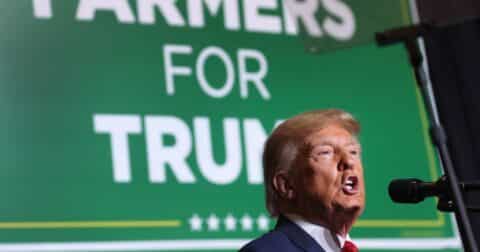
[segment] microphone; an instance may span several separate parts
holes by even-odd
[[[447,194],[448,190],[445,177],[441,177],[437,182],[425,182],[419,179],[412,178],[404,179],[396,179],[391,181],[389,185],[388,191],[391,199],[395,202],[400,203],[418,203],[422,201],[428,197],[437,196],[441,197]]]
[[[452,194],[449,188],[447,177],[443,175],[435,182],[425,182],[419,179],[414,178],[402,179],[395,179],[390,182],[388,190],[391,200],[397,203],[410,203],[414,204],[423,201],[425,198],[434,196],[438,197],[437,209],[444,212],[452,212],[454,209],[454,205],[452,199]],[[477,192],[480,191],[480,181],[471,181],[467,182],[460,182],[459,185],[463,193],[471,191]],[[469,211],[480,212],[480,206],[466,206]]]

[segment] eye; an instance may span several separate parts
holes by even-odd
[[[359,156],[360,154],[360,150],[355,148],[356,149],[352,149],[349,151],[350,155],[355,156]]]
[[[333,148],[325,147],[323,148],[321,148],[316,151],[316,155],[322,157],[329,157],[333,155],[334,154],[334,150]]]
[[[335,157],[336,153],[334,146],[326,144],[320,144],[322,145],[318,145],[313,148],[310,155],[315,159],[318,160],[322,160],[326,161],[331,160]]]

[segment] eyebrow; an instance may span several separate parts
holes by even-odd
[[[319,142],[315,144],[311,144],[313,148],[314,147],[324,145],[334,145],[336,144],[332,141],[327,139],[328,140],[322,140]],[[347,146],[352,145],[361,146],[361,145],[357,140],[353,140],[351,141],[346,144]]]

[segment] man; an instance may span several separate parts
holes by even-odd
[[[360,127],[359,123],[348,113],[337,109],[309,111],[298,115],[284,122],[278,126],[266,141],[263,157],[265,189],[266,193],[266,206],[271,215],[279,218],[275,229],[248,244],[240,250],[241,252],[274,251],[278,252],[287,251],[322,251],[326,252],[335,251],[358,251],[355,245],[351,242],[348,234],[356,220],[363,211],[365,202],[363,171],[361,160],[361,148],[358,138]]]

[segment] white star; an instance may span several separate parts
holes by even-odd
[[[212,214],[211,214],[207,220],[208,229],[213,231],[217,231],[219,228],[219,220],[216,215]]]
[[[236,219],[230,214],[228,214],[224,221],[226,228],[227,231],[234,231],[236,228]]]
[[[194,214],[189,220],[190,225],[190,229],[193,231],[200,231],[202,228],[202,219],[196,214]]]
[[[263,214],[261,214],[257,219],[257,224],[259,229],[262,230],[268,230],[269,226],[269,219]]]
[[[241,221],[242,229],[248,231],[252,230],[253,225],[253,221],[251,217],[247,214],[246,214],[242,217]]]

